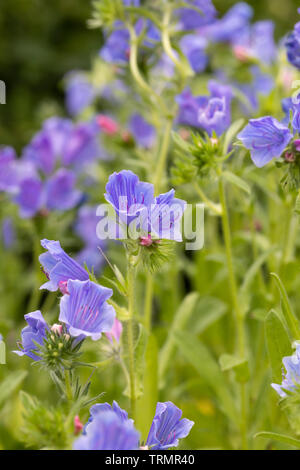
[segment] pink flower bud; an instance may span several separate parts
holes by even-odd
[[[151,237],[151,233],[150,235],[149,233],[147,237],[141,237],[140,240],[140,245],[144,246],[148,246],[147,247],[152,245],[153,243],[153,241]]]
[[[51,331],[58,335],[59,336],[61,336],[63,330],[63,326],[60,324],[53,324],[52,328],[51,326]]]
[[[78,415],[76,415],[74,419],[74,434],[77,435],[81,432],[83,428],[83,424],[82,424]]]
[[[69,294],[67,287],[67,285],[68,281],[60,281],[58,284],[58,286],[60,290],[63,295],[68,294]]]
[[[116,342],[119,343],[120,339],[123,329],[122,323],[116,318],[114,320],[113,326],[110,332],[106,333],[105,333],[108,339],[112,344],[114,338]]]
[[[109,135],[113,135],[117,133],[119,128],[117,123],[114,120],[107,116],[103,115],[98,115],[97,118],[97,122],[100,127],[103,131],[104,132]]]
[[[286,161],[290,163],[293,163],[295,160],[295,155],[291,152],[286,152],[284,156]]]
[[[249,50],[246,47],[237,45],[233,47],[233,52],[236,58],[241,61],[244,62],[248,60],[252,56],[249,54]]]

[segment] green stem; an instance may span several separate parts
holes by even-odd
[[[164,174],[167,160],[169,147],[170,143],[170,139],[172,128],[173,122],[173,118],[169,118],[167,122],[163,137],[160,151],[157,164],[157,167],[154,178],[154,185],[156,192],[159,192],[161,186],[161,182]]]
[[[151,332],[152,320],[152,311],[153,289],[153,276],[149,273],[147,273],[146,284],[145,304],[144,307],[144,322],[146,330],[150,333]]]
[[[134,420],[136,409],[136,385],[135,368],[134,345],[133,321],[134,313],[134,295],[135,273],[135,268],[133,267],[129,257],[128,262],[128,271],[127,275],[128,289],[128,314],[129,314],[127,339],[128,343],[129,363],[129,374],[130,388],[131,410],[131,414]]]
[[[219,216],[223,215],[222,214],[222,210],[219,204],[216,204],[208,198],[196,182],[193,182],[193,187],[194,185],[195,190],[198,194],[203,202],[210,208],[212,212]]]
[[[234,269],[233,260],[231,235],[228,211],[223,180],[220,173],[219,180],[219,195],[222,208],[222,222],[226,254],[230,289],[232,302],[235,313],[236,322],[238,339],[238,346],[239,354],[243,359],[245,356],[245,346],[244,323],[244,316],[239,304],[237,287]],[[241,417],[240,426],[242,445],[242,449],[247,449],[247,409],[246,386],[245,384],[240,384],[240,395]]]
[[[64,372],[65,383],[66,393],[66,397],[69,403],[70,402],[71,402],[73,398],[73,396],[70,379],[70,374],[69,370],[65,369]]]

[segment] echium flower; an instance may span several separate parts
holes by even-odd
[[[41,289],[46,289],[53,292],[59,289],[64,293],[67,291],[67,282],[69,279],[85,281],[89,279],[89,275],[86,270],[82,268],[79,264],[68,255],[65,252],[61,247],[59,241],[53,241],[45,239],[40,242],[42,246],[47,252],[40,255],[39,260],[48,279],[46,283],[41,286]]]
[[[246,127],[237,136],[239,140],[241,140],[245,147],[250,150],[251,157],[254,163],[258,167],[262,167],[271,161],[274,157],[280,157],[281,155],[292,138],[292,135],[289,129],[284,125],[271,116],[266,116],[256,119],[251,119]]]
[[[138,450],[139,434],[129,420],[123,420],[113,411],[104,411],[96,415],[93,420],[88,426],[85,434],[79,437],[74,444],[74,450]]]
[[[24,317],[28,325],[27,327],[23,328],[21,335],[22,343],[19,351],[14,351],[17,355],[21,356],[25,355],[36,361],[42,360],[35,352],[38,352],[38,348],[37,344],[42,345],[46,337],[46,332],[49,328],[40,311],[36,311],[31,313],[26,314]]]
[[[138,442],[139,434],[135,431],[133,420],[129,419],[127,412],[120,408],[117,402],[114,400],[112,407],[109,403],[97,404],[90,409],[90,417],[84,429],[83,435],[75,442],[74,449],[89,450],[95,449],[100,450],[125,450],[124,443],[135,435],[135,439],[129,442],[132,447],[126,447],[126,449],[134,450],[138,448]],[[179,443],[179,439],[187,436],[195,422],[185,419],[181,419],[182,411],[171,402],[160,403],[157,403],[156,411],[144,449],[163,450],[173,447],[177,447]],[[99,430],[106,424],[108,413],[116,415],[112,426],[110,435],[101,437]],[[111,431],[116,423],[120,423],[118,429],[120,436]]]
[[[129,128],[134,138],[137,145],[143,148],[147,149],[151,148],[154,144],[156,136],[156,132],[154,127],[150,124],[139,114],[135,112],[131,117],[129,125]]]
[[[176,10],[176,13],[179,19],[180,25],[182,29],[187,30],[192,30],[213,22],[217,13],[215,8],[211,0],[186,0],[186,7]],[[199,9],[199,11],[196,10]]]
[[[99,340],[103,333],[110,332],[113,326],[114,320],[116,315],[113,307],[106,302],[112,296],[113,292],[111,289],[101,286],[91,281],[68,280],[67,285],[67,293],[61,298],[59,321],[63,322],[72,337],[91,337],[93,341]]]
[[[186,201],[174,198],[175,193],[174,189],[155,198],[154,195],[154,186],[149,183],[140,181],[137,175],[128,170],[123,170],[119,173],[113,173],[109,178],[106,188],[105,198],[114,208],[121,224],[128,225],[134,222],[140,224],[141,237],[146,237],[150,234],[157,239],[165,239],[178,241],[182,241],[180,229],[180,221],[183,215],[186,205]]]
[[[179,443],[179,438],[186,438],[195,422],[185,419],[181,419],[182,411],[171,402],[167,402],[163,403],[159,402],[157,404],[156,411],[146,443],[148,447],[154,450],[163,450],[172,447],[177,447]]]
[[[89,106],[92,104],[97,95],[97,90],[94,86],[88,79],[84,73],[74,71],[67,74],[66,79],[66,107],[70,115],[77,116],[85,110]]]
[[[287,57],[290,63],[296,67],[298,69],[300,69],[300,22],[298,22],[295,26],[293,31],[288,35],[285,41],[285,45],[287,53]]]
[[[284,357],[282,362],[284,366],[282,382],[280,385],[273,383],[271,385],[282,398],[287,396],[285,390],[293,392],[297,386],[300,386],[300,344],[297,344],[295,353],[291,356]]]

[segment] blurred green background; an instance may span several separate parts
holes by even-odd
[[[7,88],[7,104],[1,107],[0,124],[1,144],[12,145],[19,151],[29,140],[34,130],[38,128],[42,118],[55,113],[63,113],[63,100],[62,77],[69,71],[75,69],[88,69],[92,58],[101,46],[101,32],[87,29],[86,22],[90,15],[91,5],[90,0],[52,0],[47,2],[43,0],[0,0],[0,79],[5,81]],[[279,40],[286,32],[292,28],[297,19],[296,10],[300,3],[294,0],[260,0],[254,0],[247,2],[255,9],[255,19],[272,18],[276,25],[276,36]],[[221,15],[237,1],[230,0],[215,0],[214,3]]]

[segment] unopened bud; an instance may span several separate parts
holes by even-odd
[[[61,336],[63,330],[63,326],[60,324],[53,324],[52,328],[51,326],[51,331],[58,335],[59,336]]]
[[[74,419],[74,434],[77,435],[81,432],[83,428],[83,424],[82,424],[78,415],[76,415]]]

